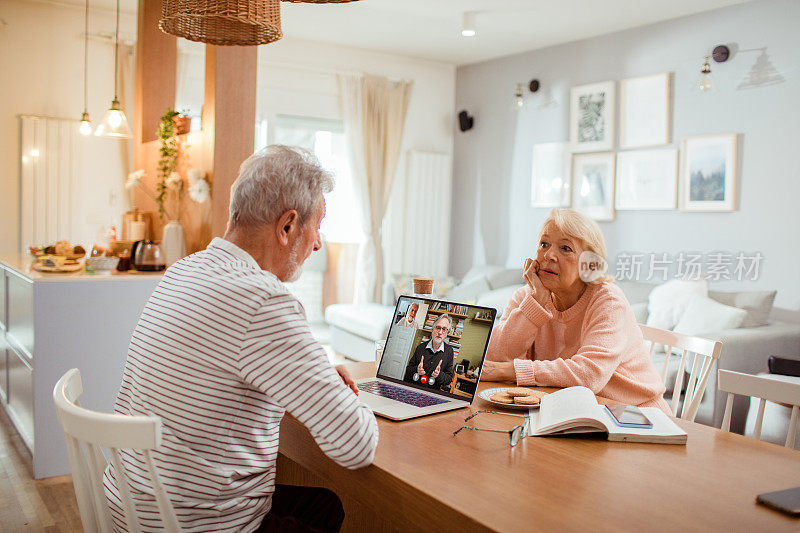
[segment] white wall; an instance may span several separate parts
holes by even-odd
[[[38,114],[79,119],[83,110],[83,48],[84,12],[82,7],[66,6],[34,1],[4,0],[0,5],[0,16],[7,24],[0,27],[0,64],[4,68],[0,80],[0,214],[0,252],[15,252],[22,245],[45,243],[19,243],[19,131],[18,114]],[[78,227],[71,237],[85,246],[90,244],[100,226],[112,224],[127,207],[121,182],[128,168],[123,164],[127,146],[122,141],[82,136],[78,142],[80,194],[81,203],[77,207]],[[89,113],[96,127],[113,98],[113,47],[105,42],[89,41]],[[90,9],[89,33],[113,33],[115,20],[113,11]],[[128,39],[135,38],[136,16],[123,13],[120,18],[121,36]],[[132,76],[127,83],[132,98]],[[132,107],[128,106],[127,111],[132,117]]]
[[[601,223],[611,260],[622,251],[647,253],[712,252],[762,252],[762,273],[757,281],[716,283],[718,288],[744,290],[777,289],[776,306],[800,309],[800,239],[796,236],[800,225],[800,181],[797,170],[800,166],[800,108],[797,104],[800,88],[800,3],[795,0],[763,0],[458,68],[456,109],[467,109],[476,117],[474,130],[456,135],[455,150],[451,269],[456,276],[464,273],[474,261],[518,265],[535,251],[538,230],[549,210],[530,207],[531,147],[536,143],[569,140],[569,87],[663,72],[673,72],[673,136],[671,146],[677,148],[682,137],[718,133],[741,133],[739,207],[734,213],[688,213],[677,211],[620,211],[613,222]],[[517,115],[510,106],[516,84],[538,77],[544,91],[551,90],[558,106],[546,109],[536,108],[541,93],[528,98],[533,108]],[[728,44],[734,52],[729,61],[711,66],[715,90],[705,94],[693,89],[704,57],[716,44]],[[764,47],[770,61],[786,80],[782,83],[741,90],[736,87],[757,63]],[[464,224],[476,218],[478,224]]]
[[[406,155],[409,150],[435,151],[448,154],[448,168],[452,163],[455,96],[455,65],[429,61],[347,47],[286,38],[274,44],[260,46],[259,51],[259,92],[257,98],[257,116],[274,113],[342,119],[336,73],[368,73],[382,75],[394,80],[405,79],[414,81],[405,129],[402,150],[384,230],[387,273],[398,273],[403,271],[400,254],[404,221],[402,203],[405,196]]]

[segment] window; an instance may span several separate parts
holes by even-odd
[[[336,185],[333,191],[325,195],[326,205],[326,215],[323,220],[321,230],[327,241],[342,243],[360,243],[364,236],[361,226],[361,216],[350,171],[346,141],[342,121],[336,120],[285,115],[274,115],[268,124],[267,120],[258,121],[256,132],[256,149],[261,149],[269,143],[303,147],[313,152],[325,169],[334,173]]]

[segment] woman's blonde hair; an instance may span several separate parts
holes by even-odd
[[[546,225],[551,222],[561,231],[570,237],[579,240],[584,248],[600,256],[608,266],[607,253],[604,238],[601,229],[595,221],[586,215],[576,210],[569,208],[561,209],[552,209],[548,217],[543,223],[539,234],[540,239]],[[613,281],[613,276],[605,275],[589,283],[597,283]]]

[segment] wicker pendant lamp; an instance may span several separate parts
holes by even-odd
[[[270,43],[278,40],[282,37],[279,0],[162,0],[162,17],[159,23],[159,28],[166,33],[171,34],[191,40],[214,45],[257,45]]]

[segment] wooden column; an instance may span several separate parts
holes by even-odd
[[[162,32],[158,27],[158,22],[161,15],[161,0],[139,0],[136,54],[135,95],[136,106],[133,126],[136,151],[136,168],[144,168],[144,162],[141,158],[141,144],[156,140],[159,120],[166,109],[175,106],[177,55],[177,38]]]
[[[209,174],[212,187],[211,212],[211,237],[223,236],[227,225],[230,188],[238,174],[239,165],[254,152],[257,69],[257,47],[251,47],[206,45],[205,90],[202,121],[203,137],[203,165]]]

